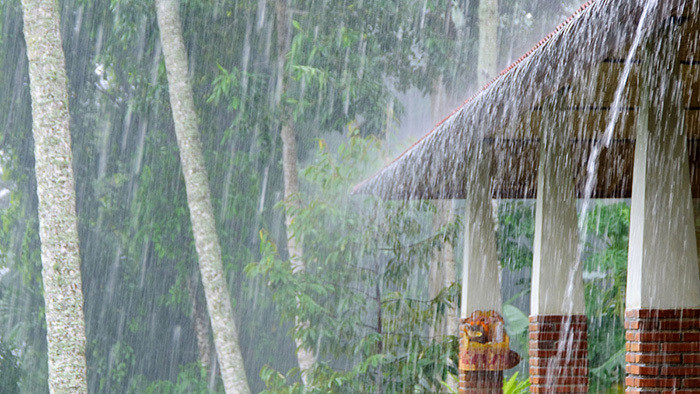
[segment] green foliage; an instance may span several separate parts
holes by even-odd
[[[264,364],[271,365],[260,374],[271,390],[301,391],[295,371],[278,374],[293,367],[293,349],[286,330],[320,353],[312,378],[315,391],[429,391],[437,389],[455,369],[456,340],[435,341],[428,337],[428,327],[443,318],[447,307],[457,302],[459,288],[450,285],[428,300],[424,283],[430,254],[445,241],[453,242],[460,227],[459,219],[434,232],[429,224],[435,208],[427,202],[389,203],[347,195],[350,189],[377,160],[378,142],[358,135],[382,135],[386,129],[388,106],[401,110],[391,92],[417,88],[428,93],[439,76],[454,91],[461,91],[474,72],[476,2],[463,0],[291,1],[291,51],[284,60],[289,87],[282,98],[283,108],[277,105],[277,34],[272,3],[254,0],[183,0],[180,5],[194,93],[228,283],[239,321],[240,337],[252,390],[263,389],[256,376]],[[198,366],[190,311],[193,298],[185,283],[192,279],[199,288],[186,198],[172,125],[165,73],[153,3],[136,0],[62,0],[62,28],[71,95],[70,103],[86,318],[90,391],[201,392],[207,380]],[[16,348],[21,372],[20,387],[22,392],[45,392],[47,374],[29,95],[18,1],[0,2],[1,33],[0,86],[13,89],[0,96],[2,174],[12,192],[11,205],[0,214],[0,265],[11,270],[0,279],[0,322],[5,329],[1,337]],[[282,109],[294,115],[300,162],[313,162],[304,171],[303,206],[294,211],[298,219],[284,234],[282,211],[273,209],[281,190],[279,120]],[[534,224],[532,205],[508,202],[500,214],[499,250],[504,266],[517,271],[529,265]],[[293,274],[280,246],[288,234],[299,238],[305,246],[306,273]],[[527,2],[505,2],[501,6],[503,17],[526,23]],[[605,297],[600,313],[616,314],[621,293],[596,281]],[[340,134],[352,124],[348,141],[331,154],[323,140],[330,133]],[[519,338],[522,316],[507,306],[504,310],[512,338]],[[593,364],[608,371],[610,356],[601,345]],[[617,273],[613,253],[594,264]],[[173,346],[173,329],[182,329],[180,347]],[[245,263],[259,261],[247,268],[252,280],[241,274]],[[294,324],[297,313],[312,325]]]
[[[520,367],[527,365],[529,357],[528,355],[529,345],[529,317],[522,311],[510,303],[506,302],[502,307],[503,317],[506,324],[506,330],[510,338],[511,349],[521,355]]]
[[[513,200],[504,200],[499,202],[498,207],[498,223],[497,242],[500,260],[504,266],[513,271],[518,271],[526,267],[531,267],[532,263],[532,251],[531,247],[534,237],[534,229],[535,225],[534,218],[534,205],[531,201]]]
[[[99,384],[99,391],[108,392],[112,390],[116,387],[124,387],[126,382],[130,379],[129,373],[134,364],[134,351],[129,345],[123,342],[116,342],[111,348],[108,355],[102,356],[98,354],[93,354],[93,357],[101,362],[97,366],[96,371],[101,377]],[[92,348],[93,352],[97,352],[101,349],[93,344]]]
[[[283,260],[266,232],[261,232],[261,260],[245,269],[249,276],[263,278],[273,292],[273,298],[284,321],[297,322],[289,333],[318,354],[318,360],[310,376],[310,387],[304,388],[313,392],[344,391],[355,392],[433,390],[451,374],[456,374],[456,337],[428,338],[428,326],[441,319],[448,306],[457,304],[458,290],[456,284],[445,288],[433,299],[427,299],[424,277],[431,254],[442,241],[453,242],[457,225],[452,223],[436,234],[431,234],[429,217],[435,209],[428,203],[383,202],[369,197],[349,196],[349,189],[367,170],[366,165],[378,156],[378,144],[373,138],[363,139],[351,128],[347,142],[340,145],[333,155],[320,140],[316,161],[302,172],[306,185],[300,208],[284,207],[293,212],[295,219],[290,228],[290,234],[303,243],[306,269],[292,274],[290,261]],[[270,392],[296,392],[301,389],[294,381],[294,371],[285,375],[267,368],[260,373]]]
[[[240,104],[240,99],[238,95],[234,95],[234,91],[240,88],[240,84],[237,70],[228,71],[220,65],[217,64],[220,74],[216,76],[212,82],[213,90],[206,102],[215,105],[219,105],[222,100],[227,99],[229,110],[237,110]]]
[[[503,390],[503,394],[519,394],[528,393],[529,389],[530,383],[528,379],[523,379],[525,380],[518,379],[518,372],[516,372],[509,378],[504,381]]]
[[[209,385],[206,369],[198,363],[190,363],[181,366],[175,382],[164,380],[149,382],[142,376],[134,380],[128,391],[129,393],[140,394],[203,394],[224,393],[220,379],[212,390]]]
[[[597,204],[586,219],[586,228],[588,232],[585,265],[586,276],[584,281],[589,330],[589,342],[590,387],[602,391],[624,380],[625,372],[624,353],[625,349],[624,326],[625,294],[630,207],[626,202],[611,205]]]
[[[21,369],[20,369],[18,357],[13,354],[10,348],[7,347],[4,343],[0,343],[0,390],[1,392],[10,394],[19,393],[19,381],[21,377]]]

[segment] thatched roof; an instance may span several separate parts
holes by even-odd
[[[424,198],[463,198],[466,193],[466,179],[471,175],[471,160],[492,160],[493,195],[497,198],[531,198],[535,196],[538,161],[540,124],[544,114],[555,121],[556,132],[566,134],[571,143],[577,171],[574,175],[580,192],[586,178],[586,168],[591,147],[600,140],[610,119],[616,90],[647,2],[642,0],[595,0],[587,3],[574,15],[524,56],[508,68],[410,148],[377,173],[355,187],[354,193],[375,194],[388,199]],[[600,156],[594,197],[630,197],[634,146],[639,60],[645,50],[654,49],[653,40],[659,39],[658,32],[670,23],[680,24],[681,34],[677,56],[682,71],[686,127],[688,134],[694,196],[700,196],[700,60],[700,19],[697,0],[658,0],[659,6],[647,11],[641,31],[642,42],[632,64],[611,145]]]

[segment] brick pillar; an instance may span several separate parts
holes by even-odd
[[[459,394],[479,394],[502,393],[503,381],[503,371],[460,371],[459,378]]]
[[[588,393],[588,384],[587,319],[585,315],[540,315],[530,316],[529,337],[530,389],[532,393]]]
[[[700,309],[637,309],[627,311],[625,324],[627,341],[626,368],[627,375],[626,379],[627,393],[637,393],[657,391],[665,391],[677,393],[700,393]]]

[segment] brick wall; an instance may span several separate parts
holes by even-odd
[[[653,391],[665,391],[677,393],[700,393],[700,309],[641,309],[627,311],[625,324],[627,341],[626,348],[627,373],[626,382],[628,393],[639,393]]]
[[[539,315],[530,317],[529,336],[529,354],[531,393],[588,393],[587,326],[587,320],[585,315]]]

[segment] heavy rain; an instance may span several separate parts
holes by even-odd
[[[426,392],[467,393],[700,391],[700,132],[700,2],[689,0],[504,0],[0,0],[0,393],[227,393]]]

